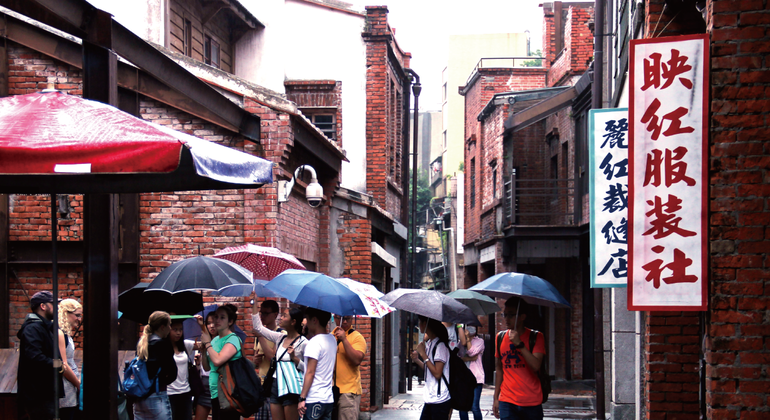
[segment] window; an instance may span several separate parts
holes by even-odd
[[[569,162],[568,155],[568,142],[563,142],[562,145],[561,157],[562,161],[562,174],[561,178],[563,179],[567,179],[569,178],[568,169],[568,160]]]
[[[335,114],[311,114],[307,116],[310,121],[331,140],[336,141],[336,131]]]
[[[496,168],[492,170],[492,198],[493,200],[497,198],[497,170]]]
[[[475,158],[472,158],[470,162],[470,184],[469,188],[470,198],[469,200],[471,209],[475,207],[476,189],[475,190],[476,182],[476,171]]]
[[[209,36],[204,36],[204,62],[207,64],[220,69],[220,48],[218,43],[213,39]]]
[[[448,91],[447,87],[447,83],[444,83],[442,87],[442,102],[446,102],[448,94],[447,96]]]
[[[446,151],[447,149],[447,132],[445,129],[442,134],[443,151]]]
[[[184,55],[188,56],[188,57],[192,56],[192,26],[190,20],[184,19],[184,44],[183,46],[184,50]]]

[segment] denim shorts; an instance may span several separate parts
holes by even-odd
[[[171,419],[171,409],[167,393],[165,390],[160,392],[154,393],[145,398],[136,400],[134,403],[134,420],[164,420]]]

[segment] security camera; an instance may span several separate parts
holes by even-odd
[[[323,188],[318,182],[315,170],[309,165],[302,165],[295,170],[293,179],[286,181],[278,181],[278,203],[288,201],[295,181],[304,170],[309,170],[312,179],[306,188],[306,198],[310,206],[314,208],[320,206],[323,201]]]
[[[314,208],[320,206],[323,200],[323,190],[321,186],[317,181],[316,177],[313,177],[310,184],[309,183],[306,189],[306,197],[309,205]]]

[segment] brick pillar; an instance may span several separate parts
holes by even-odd
[[[770,127],[765,113],[770,103],[770,91],[766,88],[770,77],[770,64],[765,58],[770,42],[770,21],[766,12],[767,1],[746,1],[710,0],[708,4],[711,39],[711,110],[710,133],[710,214],[709,227],[711,282],[709,308],[710,321],[704,350],[706,361],[706,397],[707,417],[711,419],[769,418],[768,401],[770,397],[770,382],[767,368],[770,362],[770,326],[767,321],[770,310],[770,240],[770,210],[768,206],[770,155],[767,138]]]
[[[347,277],[364,283],[371,284],[372,269],[371,246],[371,226],[369,220],[347,213],[341,213],[342,222],[338,230],[339,240],[339,245],[343,253],[344,263],[343,277]],[[371,383],[372,379],[381,380],[381,378],[372,378],[371,371],[371,350],[367,354],[360,366],[362,386],[362,393],[360,407],[361,412],[369,412],[372,404],[371,393],[372,387]],[[364,336],[369,350],[373,345],[370,322],[356,322],[356,329]]]

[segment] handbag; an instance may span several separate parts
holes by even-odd
[[[201,378],[200,373],[194,361],[194,356],[187,350],[188,360],[188,383],[191,389],[191,393],[194,397],[198,397],[204,393],[204,387],[203,382]]]
[[[270,366],[262,382],[263,389],[268,399],[271,395],[272,391],[272,386],[276,369],[276,357],[274,356],[271,360]],[[285,336],[277,343],[276,348],[280,348],[280,346],[285,338]]]
[[[276,371],[278,382],[278,398],[288,394],[301,394],[303,383],[303,376],[297,369],[293,361],[278,361],[280,358],[276,360]],[[289,347],[294,346],[295,342],[303,336],[297,336],[292,342]],[[286,352],[287,352],[287,348],[281,356],[281,359]]]
[[[278,396],[280,397],[289,394],[301,394],[303,383],[303,377],[297,369],[293,362],[289,361],[278,361],[276,370],[279,378],[278,385]]]
[[[191,390],[191,392],[194,397],[198,397],[204,393],[204,386],[198,368],[192,363],[188,362],[188,380]]]

